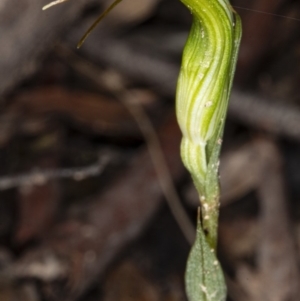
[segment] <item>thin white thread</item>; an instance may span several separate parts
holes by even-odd
[[[259,10],[251,9],[249,8],[236,6],[232,5],[232,7],[240,9],[254,12],[262,14],[270,15],[271,16],[278,17],[300,22],[300,19],[298,18],[291,17],[283,15],[277,14],[272,13]]]

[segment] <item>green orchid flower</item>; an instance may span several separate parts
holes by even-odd
[[[225,120],[241,37],[241,20],[237,14],[230,5],[228,0],[181,0],[190,10],[194,18],[190,34],[184,49],[182,63],[177,88],[176,110],[178,122],[183,134],[181,146],[181,155],[184,164],[189,171],[199,194],[201,210],[198,217],[197,236],[188,261],[186,275],[186,284],[187,294],[190,301],[220,301],[226,299],[226,288],[221,269],[216,257],[217,230],[219,209],[219,188],[218,175],[219,157]]]

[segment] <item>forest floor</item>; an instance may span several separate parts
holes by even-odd
[[[0,10],[0,101],[0,301],[115,301],[169,301],[186,300],[184,289],[184,272],[191,239],[194,235],[182,217],[186,215],[194,226],[199,201],[191,180],[180,160],[179,148],[181,136],[175,117],[174,100],[182,50],[191,24],[191,15],[178,0],[125,0],[94,31],[79,51],[75,45],[96,17],[109,5],[110,1],[69,1],[42,12],[43,0],[21,1],[4,0]],[[292,0],[256,0],[251,2],[235,0],[233,4],[243,19],[243,38],[223,142],[220,167],[221,201],[218,254],[228,285],[228,301],[300,301],[300,296],[300,92],[300,3]],[[253,11],[239,8],[246,6]]]

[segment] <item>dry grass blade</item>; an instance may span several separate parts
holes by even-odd
[[[103,12],[91,26],[84,35],[81,39],[77,45],[77,48],[80,48],[87,38],[95,28],[109,13],[115,6],[119,4],[122,0],[116,0]]]
[[[43,7],[42,9],[45,10],[51,7],[64,2],[69,1],[67,0],[57,0],[52,2],[51,2]]]

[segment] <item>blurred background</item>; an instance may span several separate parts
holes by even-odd
[[[76,50],[77,43],[90,25],[111,2],[107,0],[71,0],[43,12],[44,0],[2,0],[0,4],[0,222],[0,301],[80,300],[89,301],[158,301],[186,300],[183,281],[185,265],[194,231],[199,200],[189,176],[182,165],[179,154],[180,134],[174,114],[174,99],[182,52],[191,24],[191,14],[178,0],[124,0],[93,32],[80,50]],[[295,0],[235,0],[231,2],[243,19],[243,38],[223,142],[220,169],[220,180],[222,189],[218,253],[228,284],[228,301],[298,301],[300,294],[299,246],[300,240],[300,28],[300,2]]]

